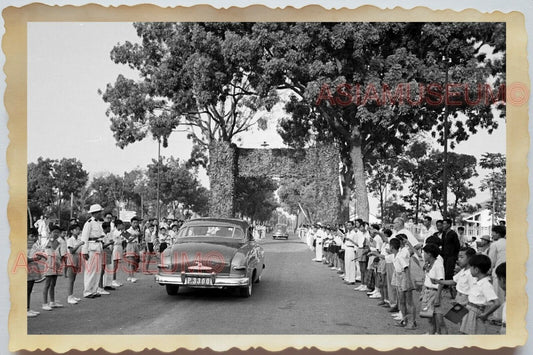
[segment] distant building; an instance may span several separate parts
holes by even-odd
[[[463,218],[463,222],[465,227],[465,234],[468,236],[476,236],[491,235],[491,230],[493,222],[491,210],[487,209],[483,209],[467,217]],[[494,224],[498,224],[502,221],[506,220],[495,217],[494,220]]]

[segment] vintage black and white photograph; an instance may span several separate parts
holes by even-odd
[[[28,24],[27,205],[27,333],[32,334],[324,334],[470,335],[506,333],[506,110],[506,75],[506,23],[498,22],[35,22]]]

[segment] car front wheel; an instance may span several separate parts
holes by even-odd
[[[240,288],[240,293],[241,297],[247,298],[251,296],[252,295],[253,283],[253,278],[254,277],[250,276],[248,285],[245,287]]]
[[[177,294],[179,290],[179,286],[177,285],[166,284],[166,290],[167,294],[172,296],[177,295]]]

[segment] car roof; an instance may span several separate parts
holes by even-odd
[[[201,218],[197,218],[189,220],[184,223],[183,227],[187,226],[202,225],[219,225],[223,224],[227,225],[238,226],[245,232],[249,226],[248,222],[241,219],[235,218],[226,218],[204,217]]]

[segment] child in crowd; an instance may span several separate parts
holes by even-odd
[[[127,242],[125,250],[125,255],[127,266],[128,272],[128,276],[127,281],[134,283],[138,280],[134,276],[137,269],[139,265],[140,257],[139,237],[140,237],[139,219],[136,217],[131,218],[131,224],[127,231],[123,235]]]
[[[113,274],[111,286],[116,288],[122,286],[122,283],[117,281],[117,272],[120,260],[123,254],[123,243],[125,240],[123,236],[124,228],[125,227],[123,221],[118,218],[115,222],[115,229],[112,233],[112,237],[114,242],[112,254],[113,270],[112,272]]]
[[[61,246],[58,240],[61,231],[59,226],[52,226],[50,229],[50,235],[44,245],[45,250],[47,257],[47,264],[45,270],[45,282],[43,290],[43,301],[42,310],[50,311],[54,308],[59,308],[64,306],[58,302],[55,302],[55,288],[58,274],[61,274]]]
[[[497,268],[496,266],[495,272],[498,282],[499,287],[504,291],[505,294],[506,290],[506,262],[501,263]],[[500,331],[501,334],[506,334],[506,299],[503,303],[502,308],[502,325]]]
[[[424,259],[426,263],[425,268],[425,276],[422,293],[421,312],[428,311],[424,308],[433,308],[433,316],[429,319],[430,325],[430,334],[447,334],[447,329],[444,322],[442,307],[440,308],[442,287],[436,281],[444,280],[444,270],[443,259],[438,257],[440,253],[438,245],[431,243],[427,243],[422,249],[424,253]]]
[[[107,285],[106,278],[106,271],[112,269],[111,263],[112,255],[112,246],[114,243],[111,233],[111,222],[102,222],[102,228],[105,236],[101,239],[102,247],[102,269],[100,274],[99,283],[98,293],[102,295],[107,295],[110,293],[106,290],[114,290],[114,288]]]
[[[37,261],[42,260],[47,261],[47,256],[43,253],[38,251],[32,252],[33,248],[29,252],[27,256],[27,317],[30,318],[38,316],[41,312],[31,310],[30,307],[31,295],[35,282],[41,278],[40,268]],[[39,239],[37,239],[36,243],[39,243]]]
[[[471,257],[469,261],[471,274],[475,280],[470,289],[468,297],[468,303],[466,307],[469,312],[462,320],[460,331],[464,334],[487,334],[486,323],[487,318],[501,305],[489,279],[489,274],[491,267],[491,262],[488,256],[481,254],[476,254]]]
[[[81,299],[76,297],[73,294],[74,283],[76,279],[77,274],[81,271],[81,247],[85,243],[78,238],[81,232],[81,227],[77,224],[73,224],[68,227],[68,232],[70,236],[67,240],[67,246],[66,271],[66,275],[68,279],[68,291],[67,304],[77,304]]]
[[[380,306],[386,307],[386,308],[390,307],[389,302],[389,296],[387,284],[386,255],[390,254],[389,253],[389,240],[393,232],[389,229],[385,229],[383,232],[379,232],[381,238],[383,242],[380,248],[376,250],[371,252],[376,258],[378,260],[376,268],[376,295],[378,295],[381,300],[378,304]],[[374,298],[373,295],[369,297]]]
[[[458,256],[457,264],[461,269],[453,276],[453,280],[437,280],[433,279],[432,281],[442,285],[455,286],[457,291],[455,299],[455,302],[463,306],[466,306],[468,302],[468,296],[471,287],[475,280],[472,276],[470,269],[469,260],[472,256],[476,254],[475,250],[469,247],[464,247],[460,249]]]
[[[168,247],[169,235],[165,227],[160,227],[160,232],[159,239],[160,243],[159,248],[159,253],[163,253],[164,250]]]
[[[399,297],[398,301],[400,313],[396,319],[401,321],[396,325],[403,327],[406,329],[413,330],[417,328],[416,320],[413,313],[412,290],[412,285],[409,273],[410,252],[407,246],[407,236],[404,234],[397,234],[396,237],[400,243],[400,248],[396,250],[392,249],[394,256],[393,264],[395,272],[391,284],[397,288]]]

